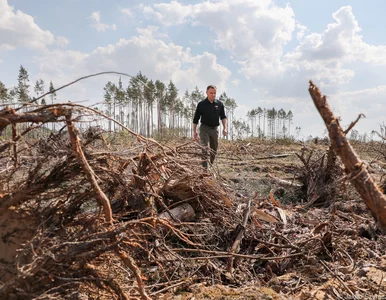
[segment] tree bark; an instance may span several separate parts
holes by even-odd
[[[66,116],[66,120],[68,131],[70,138],[73,150],[78,160],[78,161],[86,175],[86,176],[90,183],[94,191],[96,197],[99,202],[103,208],[106,221],[107,222],[112,225],[113,221],[112,212],[110,202],[106,195],[102,190],[97,182],[93,169],[89,165],[79,142],[79,138],[77,134],[73,123],[71,119],[71,115],[69,112]]]
[[[326,100],[326,96],[322,96],[320,91],[316,85],[310,80],[309,92],[317,109],[325,123],[328,130],[331,142],[336,152],[340,157],[345,167],[348,178],[367,205],[370,210],[372,215],[382,230],[386,230],[386,197],[369,173],[364,163],[359,158],[355,151],[346,138],[345,134],[331,110]]]
[[[33,123],[48,122],[54,120],[59,116],[64,116],[68,110],[64,108],[55,108],[53,107],[39,113],[20,113],[22,114],[17,113],[12,109],[7,107],[7,108],[0,110],[0,130],[2,130],[6,127],[11,124],[31,122]]]

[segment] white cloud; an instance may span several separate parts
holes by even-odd
[[[215,55],[209,53],[205,53],[201,55],[192,56],[189,48],[184,48],[173,43],[167,43],[153,36],[154,28],[148,29],[139,29],[139,35],[128,39],[121,39],[115,44],[97,48],[90,55],[86,63],[89,69],[96,71],[111,69],[118,70],[129,73],[136,72],[140,69],[143,74],[154,74],[155,78],[165,81],[172,79],[177,85],[191,86],[200,85],[205,86],[210,82],[214,82],[219,86],[225,86],[225,82],[230,75],[230,71],[226,68],[218,64]]]
[[[124,8],[120,9],[120,12],[126,16],[126,17],[133,18],[134,16],[134,15],[133,11],[129,8]]]
[[[365,43],[360,33],[360,28],[350,6],[344,6],[331,15],[333,20],[322,33],[310,32],[305,25],[301,24],[295,20],[295,14],[290,6],[280,7],[270,0],[226,0],[222,1],[207,1],[192,5],[184,5],[175,1],[147,6],[141,6],[144,14],[166,26],[179,25],[185,23],[189,23],[194,26],[203,26],[210,29],[214,36],[214,43],[218,48],[228,51],[229,55],[239,66],[239,73],[249,79],[265,93],[275,96],[291,96],[305,95],[308,80],[313,79],[323,88],[328,88],[328,92],[334,93],[342,86],[347,85],[355,75],[355,71],[350,68],[350,63],[359,61],[376,65],[386,64],[386,46],[376,46]],[[299,45],[292,51],[284,54],[284,46],[294,38],[299,41]]]
[[[235,86],[238,86],[240,84],[240,80],[239,79],[235,79],[230,82]]]
[[[379,129],[379,125],[385,121],[384,114],[386,110],[386,103],[384,100],[386,92],[386,85],[380,85],[380,86],[358,90],[335,94],[327,98],[327,99],[335,114],[341,118],[341,125],[345,128],[353,121],[357,118],[359,114],[363,113],[366,117],[360,120],[354,128],[360,132],[368,132]],[[367,100],[371,98],[371,101]]]
[[[364,42],[362,36],[359,34],[361,30],[350,6],[342,7],[332,15],[335,22],[327,25],[327,29],[322,33],[311,33],[305,36],[294,51],[284,56],[284,66],[287,71],[296,71],[306,73],[319,81],[322,86],[340,86],[348,83],[354,77],[354,71],[346,68],[346,66],[351,63],[357,61],[378,65],[386,64],[386,46],[378,46],[370,45]]]
[[[56,45],[60,48],[64,48],[69,45],[70,41],[66,38],[62,36],[57,36],[56,39]]]
[[[296,28],[298,31],[296,37],[298,41],[302,40],[307,30],[308,30],[307,27],[298,22],[296,22]]]
[[[246,59],[250,57],[263,57],[272,52],[276,55],[281,53],[281,47],[291,39],[291,35],[295,27],[294,13],[289,6],[282,8],[266,0],[226,0],[228,1],[212,2],[207,1],[193,5],[184,5],[174,1],[168,3],[156,4],[152,7],[148,6],[143,6],[142,8],[145,15],[156,19],[164,25],[168,26],[181,24],[189,21],[194,25],[199,25],[208,27],[216,36],[216,44],[220,47],[229,51],[234,55],[241,59]]]
[[[169,3],[154,4],[154,9],[150,6],[141,6],[144,13],[149,17],[157,19],[161,23],[166,26],[179,25],[185,22],[187,17],[192,13],[192,5],[188,5],[186,6],[174,0]]]
[[[92,22],[91,26],[99,32],[104,32],[110,29],[115,31],[117,28],[116,24],[106,24],[101,22],[101,15],[99,11],[94,11],[89,17],[92,21]]]
[[[192,45],[201,45],[202,44],[201,41],[189,41],[189,44]]]
[[[312,33],[304,37],[303,41],[297,48],[297,52],[301,53],[301,60],[341,61],[343,60],[347,62],[357,59],[363,50],[363,43],[362,38],[359,34],[360,30],[361,30],[353,14],[350,6],[346,6],[341,8],[332,15],[335,22],[328,24],[327,29],[322,34]]]
[[[283,66],[280,60],[283,53],[283,48],[292,38],[296,23],[293,10],[288,6],[280,7],[269,0],[228,0],[215,2],[207,1],[192,5],[184,5],[173,1],[169,3],[156,4],[152,6],[143,6],[142,10],[147,16],[157,20],[165,26],[177,25],[188,22],[194,26],[203,26],[209,28],[215,37],[213,41],[216,47],[228,51],[240,68],[240,73],[249,79],[270,78],[275,78],[284,72]],[[212,37],[206,33],[209,41]]]
[[[9,6],[7,0],[0,0],[0,50],[11,50],[19,47],[23,47],[40,50],[45,49],[47,45],[51,45],[54,41],[54,35],[49,31],[42,30],[34,21],[33,17],[24,13],[20,10],[14,11],[13,7]]]
[[[60,51],[48,52],[43,56],[39,58],[40,71],[39,78],[52,78],[61,85],[83,76],[94,73],[106,71],[114,71],[123,72],[135,76],[138,71],[154,80],[158,79],[167,84],[171,79],[182,92],[187,89],[192,90],[196,85],[202,89],[209,84],[216,84],[220,90],[225,89],[227,80],[231,77],[231,72],[225,67],[217,62],[217,57],[213,54],[205,52],[199,55],[192,55],[189,49],[154,37],[153,33],[157,32],[156,28],[138,29],[139,34],[128,39],[120,39],[117,43],[97,48],[89,54],[72,51]],[[103,88],[107,78],[102,76],[96,85],[94,80],[92,85],[100,87],[97,91],[86,81],[70,89],[78,91],[71,99],[93,99],[102,100]],[[91,87],[82,91],[81,86]]]

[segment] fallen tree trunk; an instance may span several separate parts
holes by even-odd
[[[310,80],[309,92],[317,109],[325,123],[328,130],[331,142],[336,152],[340,157],[346,169],[346,172],[350,181],[361,196],[370,210],[374,218],[382,230],[386,230],[386,198],[379,187],[375,182],[369,173],[365,165],[359,158],[346,138],[345,133],[340,126],[338,121],[333,114],[326,100],[326,96],[322,96],[320,91],[316,85]]]
[[[49,108],[41,112],[37,113],[33,113],[29,112],[20,114],[16,113],[14,109],[8,107],[0,111],[0,130],[2,130],[10,124],[23,123],[31,122],[32,123],[43,123],[48,122],[54,120],[59,116],[64,116],[68,110],[64,108]]]

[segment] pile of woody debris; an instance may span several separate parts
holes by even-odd
[[[131,298],[150,299],[167,297],[216,299],[216,295],[243,299],[243,295],[265,295],[275,299],[360,299],[386,295],[386,276],[385,238],[377,228],[364,202],[359,199],[353,200],[336,193],[337,199],[328,208],[320,208],[281,204],[272,192],[269,197],[244,197],[235,192],[230,185],[211,172],[203,172],[200,166],[201,147],[194,141],[174,147],[164,146],[153,140],[145,138],[120,125],[130,136],[124,147],[109,144],[105,134],[99,128],[80,131],[75,124],[86,115],[102,113],[74,104],[40,107],[23,115],[6,108],[0,112],[0,130],[10,125],[15,128],[17,123],[54,121],[65,125],[59,132],[37,138],[32,142],[23,138],[37,126],[31,125],[18,135],[15,129],[9,140],[2,140],[0,147],[0,235],[0,299],[127,299]]]

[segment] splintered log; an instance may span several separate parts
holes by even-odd
[[[73,150],[78,160],[78,161],[86,175],[86,176],[90,183],[94,191],[96,197],[99,202],[102,206],[104,211],[105,218],[108,223],[112,224],[113,220],[111,207],[109,199],[106,195],[102,190],[97,182],[96,177],[93,170],[90,166],[85,156],[80,143],[79,138],[77,134],[76,129],[71,119],[71,115],[69,112],[66,116],[66,122]]]
[[[342,129],[338,121],[333,114],[326,99],[326,96],[323,96],[317,86],[310,80],[309,92],[318,111],[323,119],[328,130],[331,142],[336,152],[340,157],[345,167],[348,178],[362,198],[371,212],[374,218],[379,225],[381,229],[386,230],[386,198],[379,187],[369,173],[364,163],[359,158],[355,151],[346,138],[345,132]]]
[[[55,108],[53,107],[39,113],[23,113],[19,114],[15,112],[12,108],[6,108],[0,111],[0,130],[2,130],[10,124],[23,123],[31,122],[32,123],[43,123],[55,120],[56,117],[60,116],[64,116],[68,110],[64,108]]]

